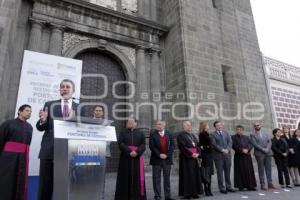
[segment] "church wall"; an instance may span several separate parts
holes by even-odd
[[[179,11],[181,14],[183,46],[184,50],[184,64],[181,66],[184,68],[186,81],[186,89],[188,94],[197,94],[198,98],[188,99],[192,104],[196,104],[200,102],[215,102],[219,111],[218,116],[220,120],[224,119],[220,112],[225,116],[235,116],[238,112],[238,102],[242,105],[253,101],[261,103],[264,107],[264,118],[260,119],[266,132],[271,129],[271,122],[270,105],[267,97],[266,82],[263,71],[262,62],[257,39],[253,18],[251,11],[250,1],[228,1],[230,0],[217,1],[216,7],[213,6],[211,0],[195,1],[190,0],[182,1],[179,0]],[[244,116],[233,120],[233,119],[224,120],[226,129],[233,133],[235,125],[241,124],[245,126],[248,133],[252,130],[253,117],[263,114],[250,111],[246,120]],[[199,120],[194,117],[194,128],[197,129]],[[207,109],[213,111],[212,107],[208,106],[207,108],[203,107],[202,112]],[[210,120],[212,123],[215,119]]]
[[[18,90],[22,59],[23,55],[23,51],[27,44],[28,37],[29,31],[29,24],[28,17],[30,14],[31,9],[31,5],[28,1],[12,0],[1,0],[0,3],[0,95],[0,111],[0,122],[15,116],[15,107],[17,94]]]

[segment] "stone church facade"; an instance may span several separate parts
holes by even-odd
[[[115,105],[124,102],[139,105],[151,103],[151,106],[141,106],[138,110],[139,126],[148,132],[157,116],[151,116],[155,113],[152,109],[153,105],[163,105],[163,109],[167,109],[162,115],[169,129],[175,131],[180,130],[180,120],[189,117],[196,132],[200,120],[207,119],[211,122],[217,119],[222,119],[227,130],[234,132],[234,125],[241,124],[245,126],[248,133],[252,130],[252,124],[259,115],[265,129],[269,131],[272,127],[271,111],[261,57],[251,7],[249,0],[91,0],[0,0],[0,83],[1,121],[14,116],[14,112],[20,76],[23,52],[26,49],[39,52],[83,60],[83,74],[103,74],[107,76],[109,81],[108,85],[109,91],[107,97],[95,101],[105,103],[108,107],[108,116],[112,116],[111,108]],[[81,92],[86,95],[102,94],[101,81],[91,78],[82,79]],[[124,98],[117,98],[111,92],[114,81],[124,81],[128,82],[116,88],[116,93]],[[115,120],[118,130],[124,129],[124,121]],[[121,116],[136,115],[136,111],[121,113]],[[125,98],[131,94],[134,87],[135,95],[131,98]],[[92,99],[82,99],[81,102],[92,102]],[[257,108],[257,104],[262,105],[264,110]],[[115,159],[118,154],[115,146]],[[127,104],[119,107],[125,109]],[[149,94],[146,98],[143,94]],[[133,110],[137,109],[136,105]]]

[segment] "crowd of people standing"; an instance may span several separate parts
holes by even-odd
[[[277,128],[272,131],[273,137],[261,131],[261,124],[257,123],[253,124],[253,131],[249,136],[244,133],[244,127],[240,125],[236,126],[235,132],[232,136],[224,130],[221,120],[213,122],[214,132],[209,132],[208,122],[200,122],[198,134],[193,133],[191,121],[184,121],[182,124],[182,131],[176,134],[177,136],[176,140],[179,151],[179,182],[178,195],[184,199],[198,199],[200,195],[213,196],[211,188],[211,183],[212,175],[216,172],[219,191],[224,194],[243,190],[254,191],[258,190],[258,185],[256,181],[252,156],[252,151],[254,148],[254,156],[257,163],[258,176],[261,190],[277,189],[272,179],[272,159],[273,157],[277,167],[279,185],[283,188],[290,188],[300,186],[299,182],[300,158],[300,129],[292,131],[287,127],[280,129]],[[145,138],[142,133],[137,128],[137,123],[133,118],[128,121],[126,132],[121,133],[118,141],[121,152],[116,189],[115,200],[127,199],[146,200],[146,193],[145,176],[141,172],[142,165],[140,161],[146,148]],[[162,200],[161,187],[161,173],[163,173],[164,196],[165,200],[172,200],[170,186],[170,173],[173,162],[173,153],[175,146],[172,132],[165,130],[165,121],[157,121],[156,128],[150,134],[149,143],[149,147],[151,151],[150,164],[152,167],[152,177],[155,200]],[[231,175],[232,149],[234,153],[233,163],[234,165],[234,185],[231,184]],[[132,145],[136,149],[131,149]]]
[[[297,130],[292,131],[289,127],[277,128],[272,131],[273,137],[269,137],[270,134],[263,132],[259,123],[254,124],[252,133],[248,137],[244,132],[244,127],[240,125],[236,126],[235,134],[232,136],[224,129],[221,121],[215,121],[213,125],[214,131],[211,132],[207,122],[200,122],[198,133],[193,133],[191,121],[183,121],[182,126],[182,131],[176,134],[177,146],[179,150],[179,182],[178,195],[186,199],[197,198],[201,195],[212,196],[211,183],[212,175],[217,174],[218,189],[221,193],[236,192],[236,187],[239,191],[248,190],[253,191],[257,190],[257,186],[252,159],[252,149],[254,149],[254,154],[257,164],[260,186],[261,190],[277,189],[272,180],[272,168],[271,163],[273,157],[277,167],[279,184],[283,188],[300,187],[300,122]],[[18,110],[18,115],[16,119],[5,121],[0,127],[0,194],[4,200],[27,199],[27,187],[29,152],[33,128],[27,121],[31,116],[31,105],[24,104]],[[57,118],[66,120],[77,115],[78,104],[74,102],[72,96],[75,90],[75,85],[70,79],[64,79],[60,84],[60,100],[46,102],[43,109],[39,113],[39,119],[36,124],[37,130],[44,132],[39,155],[40,161],[40,170],[38,196],[38,200],[51,200],[53,195],[53,170],[54,164],[53,159],[54,139],[53,120]],[[137,127],[137,123],[133,118],[129,118],[126,129],[118,135],[118,143],[121,152],[120,156],[115,196],[115,200],[146,200],[146,190],[144,166],[144,153],[146,149],[146,140],[144,134]],[[161,200],[163,195],[165,200],[173,200],[170,185],[170,176],[173,163],[173,154],[175,147],[175,134],[165,129],[166,123],[160,120],[156,124],[156,128],[150,133],[149,146],[151,151],[150,164],[152,168],[152,177],[155,200]],[[104,125],[111,124],[103,118],[104,108],[96,105],[92,118]],[[234,185],[231,182],[232,149],[234,153]],[[161,194],[161,174],[163,174],[164,195]],[[106,157],[110,157],[110,144],[108,143]],[[105,187],[101,187],[102,195]]]

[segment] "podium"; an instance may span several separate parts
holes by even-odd
[[[100,121],[86,118],[79,121],[73,120],[66,121],[54,120],[54,192],[53,194],[54,200],[88,200],[86,199],[97,200],[104,199],[102,191],[103,191],[105,182],[106,148],[106,142],[117,141],[115,131],[115,127],[111,126],[106,126],[100,125]]]

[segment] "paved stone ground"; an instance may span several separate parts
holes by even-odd
[[[213,183],[212,188],[214,196],[210,197],[201,196],[199,199],[209,199],[232,200],[238,200],[242,199],[257,200],[300,200],[300,187],[296,187],[288,190],[282,189],[278,187],[279,189],[275,190],[263,191],[260,190],[256,191],[250,191],[252,192],[247,191],[231,193],[225,195],[218,192],[216,180],[217,178],[215,174],[212,178]],[[111,173],[107,175],[106,183],[105,196],[105,200],[113,200],[114,198],[116,179],[116,173]],[[146,178],[147,200],[153,200],[154,198],[151,173],[146,173]],[[178,176],[174,174],[171,178],[171,186],[172,194],[174,199],[181,199],[178,196]],[[278,186],[277,175],[277,171],[274,167],[273,172],[274,185]],[[258,179],[257,173],[256,175],[257,181]]]

